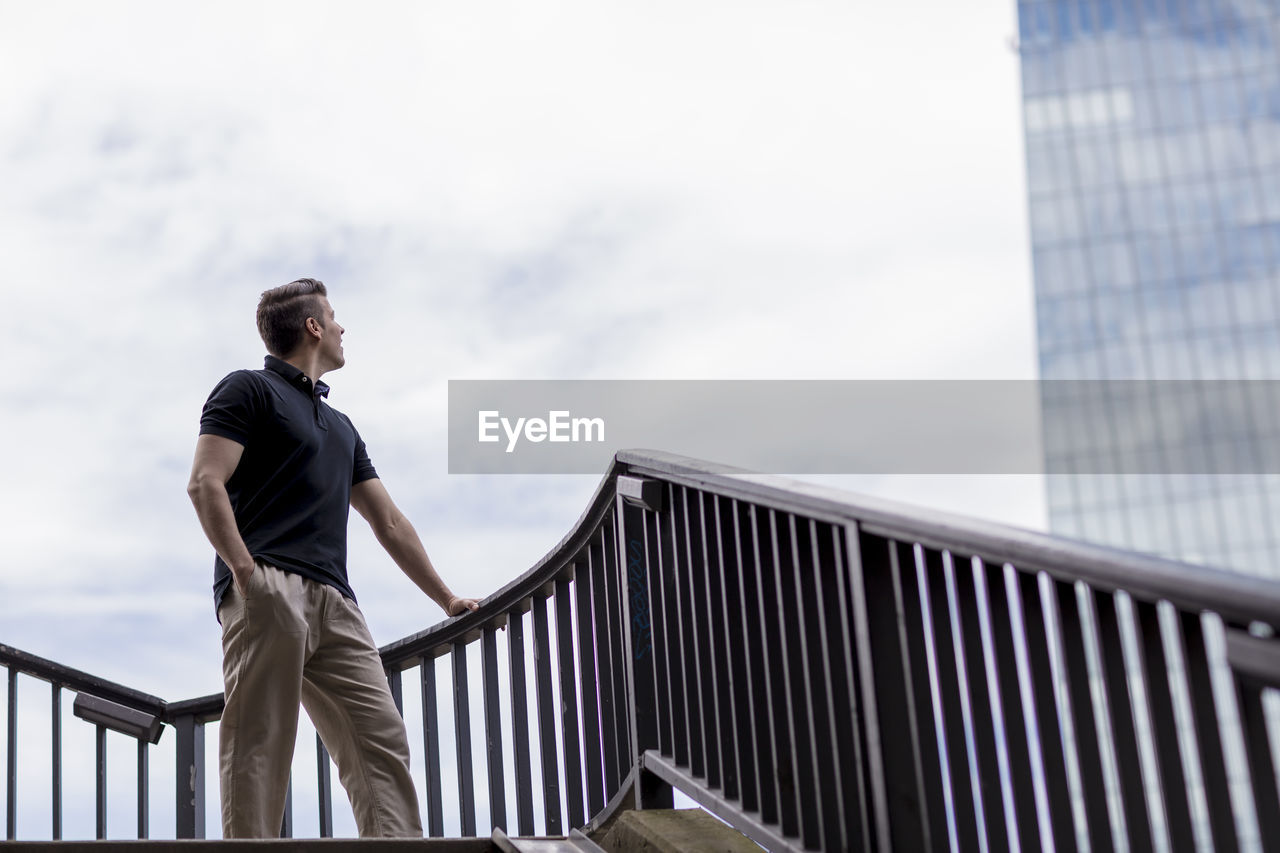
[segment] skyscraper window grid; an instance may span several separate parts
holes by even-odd
[[[1193,454],[1206,468],[1231,457],[1238,435],[1209,432],[1198,447],[1179,446],[1178,426],[1204,401],[1161,394],[1161,405],[1142,426],[1090,416],[1114,401],[1096,398],[1147,391],[1166,380],[1280,380],[1280,60],[1280,3],[1275,0],[1021,0],[1018,4],[1028,191],[1041,375],[1050,526],[1058,533],[1231,569],[1280,578],[1280,477],[1261,471],[1210,474],[1176,470]],[[1184,764],[1198,845],[1210,845],[1202,778],[1194,758],[1196,740],[1180,676],[1173,677],[1182,755],[1156,757],[1144,722],[1143,776],[1157,802],[1155,761]],[[1230,691],[1221,691],[1228,721],[1223,731],[1231,787],[1248,785]],[[1243,394],[1250,433],[1279,440],[1277,412]],[[1166,474],[1124,474],[1126,458],[1157,463],[1176,460]],[[1258,841],[1252,815],[1237,807],[1236,822],[1246,846]],[[1158,845],[1171,845],[1158,808],[1151,815]],[[1052,380],[1096,380],[1078,389],[1061,394]],[[1114,836],[1124,839],[1113,790],[1109,792]],[[1273,729],[1280,720],[1272,694],[1268,713]],[[1179,669],[1180,649],[1172,643],[1170,661]],[[1167,625],[1166,643],[1178,633]]]
[[[1019,4],[1029,200],[1042,379],[1280,379],[1280,124],[1280,69],[1275,48],[1280,30],[1277,3],[1108,0],[1036,1]],[[1068,535],[1271,576],[1280,576],[1276,518],[1280,480],[1266,473],[1122,475],[1099,473],[1095,446],[1078,476],[1050,476],[1049,507],[1052,528]],[[1046,401],[1046,448],[1055,471],[1070,471],[1089,425],[1074,424]],[[1257,411],[1257,429],[1275,434],[1275,412]],[[1229,452],[1230,436],[1221,436],[1204,453]],[[1101,443],[1113,450],[1125,437],[1112,434]],[[1126,449],[1160,454],[1159,445]]]

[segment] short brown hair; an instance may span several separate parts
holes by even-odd
[[[264,291],[258,304],[256,317],[257,327],[269,353],[278,357],[284,357],[293,352],[301,342],[307,317],[314,317],[323,328],[325,321],[319,299],[328,295],[325,286],[321,281],[311,278],[302,278],[281,286]]]

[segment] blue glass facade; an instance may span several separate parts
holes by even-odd
[[[1043,379],[1280,379],[1280,9],[1280,0],[1023,0],[1018,4],[1028,187],[1041,375]],[[1263,474],[1102,474],[1048,477],[1050,527],[1067,535],[1280,578],[1280,477]],[[1069,415],[1045,403],[1046,447],[1052,470],[1071,470]],[[1274,430],[1276,413],[1262,411],[1263,429]]]

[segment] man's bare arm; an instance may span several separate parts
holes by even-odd
[[[435,570],[415,529],[394,503],[380,479],[374,478],[357,483],[352,489],[351,504],[369,524],[379,542],[405,574],[426,594],[442,607],[448,615],[453,616],[479,607],[474,599],[461,598],[454,595]]]
[[[234,472],[245,448],[236,441],[216,435],[205,434],[198,437],[191,475],[187,488],[203,530],[217,553],[232,571],[234,583],[242,594],[254,570],[254,561],[239,532],[225,484]]]

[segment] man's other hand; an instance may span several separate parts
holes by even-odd
[[[229,567],[231,570],[235,587],[241,598],[245,598],[245,593],[249,582],[256,568],[255,564],[251,562],[246,568]]]

